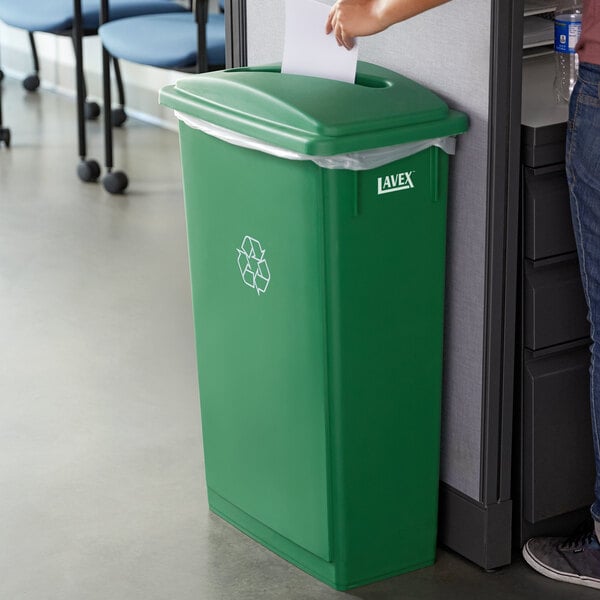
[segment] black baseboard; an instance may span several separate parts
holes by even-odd
[[[508,565],[511,561],[512,517],[512,501],[506,501],[485,506],[444,483],[440,484],[439,542],[485,569],[493,569]]]

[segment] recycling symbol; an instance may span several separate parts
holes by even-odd
[[[265,256],[265,251],[262,247],[259,241],[249,236],[245,236],[240,248],[237,248],[238,255],[237,260],[241,275],[243,280],[246,285],[256,290],[258,295],[265,293],[269,284],[271,275],[269,269]]]

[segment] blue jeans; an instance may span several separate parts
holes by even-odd
[[[590,511],[595,521],[600,523],[600,65],[581,63],[578,77],[570,102],[566,152],[566,169],[570,192],[572,218],[580,266],[581,276],[588,307],[588,318],[590,322],[592,343],[591,350],[590,387],[591,413],[596,470],[595,499]]]

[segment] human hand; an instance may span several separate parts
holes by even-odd
[[[326,25],[326,34],[333,33],[338,44],[350,50],[354,46],[356,37],[370,35],[383,31],[389,24],[385,23],[382,15],[381,4],[380,0],[338,0],[331,8]]]
[[[326,34],[333,32],[339,45],[351,49],[355,42],[354,38],[358,36],[366,36],[381,32],[390,26],[445,3],[449,0],[337,0],[330,10],[326,25]]]

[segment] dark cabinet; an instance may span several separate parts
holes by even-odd
[[[590,422],[588,381],[589,353],[586,346],[570,350],[558,351],[534,359],[531,352],[525,352],[525,362],[523,394],[523,499],[523,518],[533,524],[561,515],[588,504],[591,498],[590,482],[594,475],[594,463]]]
[[[537,350],[588,337],[589,333],[586,304],[579,273],[579,268],[576,256],[570,256],[565,259],[555,262],[524,260],[524,346],[531,350]]]
[[[569,195],[567,181],[563,164],[542,168],[525,168],[524,173],[524,216],[526,224],[524,251],[525,257],[531,260],[537,260],[576,251],[575,241],[572,228],[568,226],[571,221],[570,209],[568,199]]]
[[[522,177],[520,279],[521,286],[517,356],[516,417],[516,482],[515,543],[521,544],[533,535],[566,534],[586,516],[593,497],[594,467],[589,400],[589,328],[586,303],[581,283],[570,213],[569,194],[564,165],[565,123],[546,127],[522,126]]]

